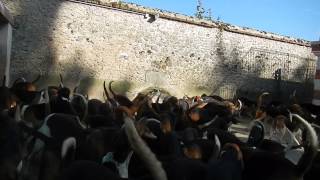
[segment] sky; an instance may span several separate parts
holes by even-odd
[[[311,41],[315,41],[320,40],[320,0],[202,0],[203,7],[206,9],[211,9],[213,18],[216,19],[219,17],[220,21],[243,27],[247,27],[283,35]],[[197,3],[198,0],[122,0],[126,2],[130,2],[149,7],[161,9],[188,15],[195,15]]]

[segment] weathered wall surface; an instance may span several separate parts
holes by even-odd
[[[4,83],[6,85],[8,85],[9,79],[10,56],[11,52],[11,48],[12,28],[11,24],[13,24],[13,19],[11,15],[7,9],[2,2],[1,0],[0,2],[0,77],[6,77]]]
[[[39,71],[43,73],[46,81],[57,84],[57,74],[62,73],[71,84],[82,82],[88,85],[100,85],[90,90],[93,96],[101,96],[101,81],[115,80],[131,94],[150,87],[161,87],[175,95],[192,94],[204,92],[209,93],[213,92],[229,98],[236,93],[249,93],[275,89],[277,83],[274,80],[274,71],[281,68],[283,81],[280,85],[283,94],[297,89],[299,95],[307,97],[312,87],[315,58],[311,52],[310,43],[248,29],[241,29],[241,32],[249,32],[254,31],[260,37],[229,30],[227,25],[214,23],[202,26],[198,23],[189,23],[167,18],[162,15],[153,22],[148,22],[143,14],[128,12],[90,4],[84,4],[70,1],[52,0],[3,0],[14,17],[15,21],[15,28],[13,34],[13,48],[11,66],[11,74],[12,78],[20,76],[35,77]],[[277,40],[272,39],[277,36]]]

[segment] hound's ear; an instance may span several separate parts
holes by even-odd
[[[291,112],[288,108],[287,110],[289,118],[289,120],[292,124],[292,121],[293,117]]]
[[[264,95],[265,96],[270,95],[270,93],[269,92],[265,92],[263,93],[258,97],[257,102],[257,109],[259,110],[261,108]]]
[[[143,138],[144,137],[151,139],[157,139],[157,136],[152,132],[147,132],[143,134]]]
[[[243,105],[243,104],[239,98],[237,101],[238,103],[237,110],[240,111],[242,109]]]
[[[78,86],[75,86],[73,90],[74,95],[76,93],[77,93]]]
[[[71,155],[68,153],[73,153],[76,149],[76,139],[74,137],[70,137],[66,139],[65,139],[62,144],[61,154],[61,158],[64,159],[66,159],[68,155]]]
[[[295,97],[296,97],[296,88],[293,92],[292,96]]]
[[[21,171],[23,166],[23,161],[21,160],[18,165],[16,171],[17,169],[17,172],[18,174],[22,172]]]

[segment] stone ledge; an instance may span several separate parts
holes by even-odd
[[[175,21],[201,26],[209,28],[218,28],[225,31],[230,32],[251,36],[272,40],[277,41],[309,47],[311,47],[311,43],[308,41],[280,35],[263,31],[257,30],[250,28],[236,26],[221,22],[212,21],[200,19],[194,17],[162,10],[150,8],[139,5],[133,3],[119,2],[113,2],[109,0],[66,0],[68,1],[77,3],[81,3],[89,5],[93,5],[112,9],[119,10],[131,13],[135,13],[143,15],[144,14],[150,14],[159,16],[159,18],[162,18]]]

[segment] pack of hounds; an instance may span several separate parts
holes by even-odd
[[[133,99],[113,91],[112,83],[100,85],[104,90],[104,101],[96,99],[91,99],[87,96],[78,92],[77,87],[72,91],[64,85],[62,75],[56,86],[48,86],[43,89],[38,89],[37,84],[41,76],[32,81],[21,78],[16,79],[9,88],[5,84],[6,76],[0,88],[0,180],[118,180],[122,179],[139,180],[273,180],[316,180],[320,178],[320,159],[317,132],[320,128],[320,109],[316,105],[299,103],[294,94],[287,103],[273,100],[270,93],[262,93],[255,102],[244,97],[239,97],[232,100],[222,98],[216,95],[207,95],[179,98],[164,94],[157,90],[137,94]],[[240,140],[230,128],[234,124],[242,123],[243,118],[250,119],[252,125],[247,129],[251,132],[246,140]]]

